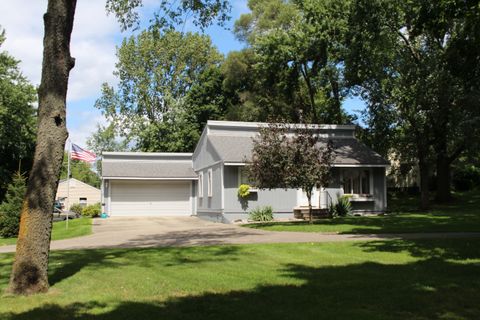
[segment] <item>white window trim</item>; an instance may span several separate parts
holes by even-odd
[[[374,189],[373,184],[374,181],[373,176],[373,170],[370,168],[365,168],[365,170],[369,172],[369,196],[373,196]],[[344,172],[342,169],[340,172],[340,180],[342,183],[342,189],[344,193],[345,194],[356,195],[358,194],[351,193],[352,191],[352,189],[349,190],[349,192],[345,192],[345,186],[343,182],[344,176]]]
[[[203,198],[203,172],[201,172],[199,173],[198,188],[198,196],[199,198]]]
[[[213,188],[212,183],[213,185],[213,174],[212,169],[208,169],[207,183],[207,187],[208,197],[212,197],[213,193]]]

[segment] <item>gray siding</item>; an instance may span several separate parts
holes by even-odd
[[[288,215],[288,217],[293,217],[293,209],[297,203],[297,190],[293,189],[285,190],[281,189],[267,190],[260,190],[256,193],[252,192],[246,200],[240,200],[238,196],[239,179],[238,176],[238,167],[232,166],[225,166],[224,168],[225,212],[227,214],[244,214],[257,207],[266,206],[272,206],[275,213],[283,213]]]
[[[206,135],[205,130],[200,139],[193,155],[193,169],[198,173],[199,170],[213,165],[221,160],[217,153],[209,142]]]
[[[222,204],[222,165],[223,164],[219,163],[212,166],[199,171],[197,173],[203,172],[203,198],[198,197],[197,205],[197,213],[206,212],[216,212],[220,213],[223,211]],[[208,195],[208,172],[210,168],[212,171],[212,195],[210,198]]]

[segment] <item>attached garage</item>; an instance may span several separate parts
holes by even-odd
[[[191,153],[123,153],[109,152],[103,154],[102,169],[102,201],[104,212],[113,217],[126,216],[187,216],[195,214],[195,186],[197,177],[192,167]]]
[[[120,180],[111,182],[111,216],[167,216],[192,215],[191,182],[179,181],[154,181]]]

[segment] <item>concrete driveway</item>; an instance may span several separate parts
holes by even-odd
[[[379,240],[405,238],[410,239],[422,238],[463,237],[480,236],[480,233],[472,234],[465,233],[447,234],[432,233],[428,234],[397,234],[375,235],[349,235],[291,232],[274,232],[245,228],[235,225],[210,222],[194,217],[140,217],[136,218],[120,218],[94,219],[92,235],[71,239],[52,241],[51,250],[89,249],[98,248],[124,248],[147,247],[180,246],[207,245],[233,244],[272,243],[288,243],[319,242]],[[15,246],[0,246],[0,253],[15,251]]]

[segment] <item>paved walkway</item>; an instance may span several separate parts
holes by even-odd
[[[480,233],[421,233],[399,234],[372,234],[358,235],[336,234],[326,234],[302,232],[276,232],[245,228],[235,225],[210,222],[194,217],[144,217],[140,218],[122,218],[94,219],[93,234],[88,236],[63,240],[52,241],[51,250],[89,249],[98,248],[126,248],[149,247],[181,246],[235,244],[272,243],[334,242],[339,241],[356,241],[398,239],[450,238],[480,237]],[[15,252],[15,246],[0,246],[0,253]]]

